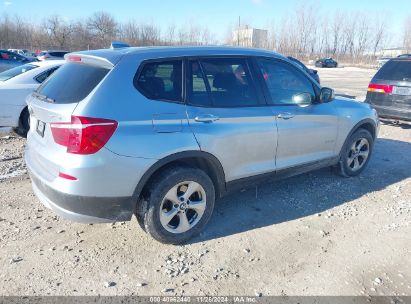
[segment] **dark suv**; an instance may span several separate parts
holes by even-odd
[[[411,121],[411,62],[410,58],[402,57],[398,58],[392,59],[385,64],[381,68],[372,79],[369,85],[366,100],[366,102],[373,106],[378,112],[379,116],[394,119]]]

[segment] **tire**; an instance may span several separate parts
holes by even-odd
[[[372,154],[374,142],[374,140],[370,132],[364,129],[359,129],[352,134],[347,140],[345,144],[341,153],[339,168],[339,174],[345,177],[351,177],[359,175],[366,167]]]
[[[24,108],[20,115],[19,126],[16,131],[17,134],[23,137],[27,137],[27,134],[30,128],[30,115],[28,111],[28,107]]]
[[[208,175],[203,171],[199,169],[187,167],[171,167],[166,169],[156,176],[148,185],[146,196],[136,209],[136,216],[139,223],[150,236],[162,243],[169,244],[180,244],[184,243],[201,232],[205,227],[211,218],[214,207],[215,199],[215,189],[213,183]]]

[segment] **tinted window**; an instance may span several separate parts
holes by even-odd
[[[110,70],[92,65],[72,63],[66,63],[57,70],[54,75],[42,84],[37,91],[38,94],[51,99],[56,103],[64,104],[69,103],[75,103],[80,101],[90,94],[90,93],[101,81]]]
[[[151,99],[161,100],[180,101],[182,100],[182,60],[170,60],[172,61],[153,62],[144,64],[142,69],[135,84],[139,91],[147,97]]]
[[[257,61],[262,74],[268,89],[271,96],[271,102],[278,105],[285,104],[297,104],[298,102],[293,101],[293,96],[303,93],[309,93],[314,101],[315,95],[313,85],[304,74],[296,68],[286,63],[274,60],[257,59]]]
[[[239,58],[217,58],[215,59],[207,59],[201,60],[201,63],[205,77],[206,84],[210,91],[211,100],[214,107],[232,107],[251,106],[258,105],[259,101],[251,79],[249,71],[245,59]]]
[[[5,51],[1,51],[0,54],[0,59],[4,60],[19,61],[23,60],[24,58],[17,54],[12,52]]]
[[[36,81],[40,83],[42,83],[52,74],[58,69],[58,67],[54,67],[56,68],[53,68],[49,70],[42,73],[35,78]]]
[[[5,71],[1,73],[0,74],[0,81],[6,81],[12,78],[22,74],[38,67],[38,66],[30,64],[24,64],[26,65],[19,66]]]
[[[411,60],[390,60],[381,67],[381,68],[376,74],[374,78],[379,79],[392,80],[397,81],[401,81],[405,80],[407,81],[411,81]]]
[[[66,53],[67,55],[67,52],[50,52],[49,54],[52,56],[56,57],[60,57],[63,58]]]
[[[292,57],[288,57],[288,59],[289,59],[295,63],[300,67],[305,70],[306,70],[306,68],[304,64],[298,60]]]
[[[187,84],[188,88],[188,97],[189,103],[202,106],[211,106],[211,98],[210,100],[205,80],[205,78],[200,65],[196,60],[195,62],[190,62],[189,67],[189,80]]]

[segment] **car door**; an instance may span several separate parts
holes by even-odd
[[[275,169],[275,154],[277,142],[277,131],[274,117],[270,108],[265,102],[261,92],[257,87],[249,68],[248,59],[237,57],[221,57],[218,58],[187,59],[186,88],[187,113],[190,126],[202,151],[208,152],[218,158],[224,169],[226,181],[230,181],[276,170]]]
[[[319,88],[303,71],[284,61],[277,59],[257,58],[255,61],[257,69],[261,72],[260,76],[265,85],[265,91],[268,97],[272,112],[277,119],[278,139],[276,158],[276,166],[278,170],[330,159],[335,156],[334,148],[336,143],[338,128],[338,116],[332,102],[319,104],[317,96]]]

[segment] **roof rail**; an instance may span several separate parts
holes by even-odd
[[[130,45],[124,42],[118,41],[112,41],[110,48],[113,49],[127,48],[131,46]]]

